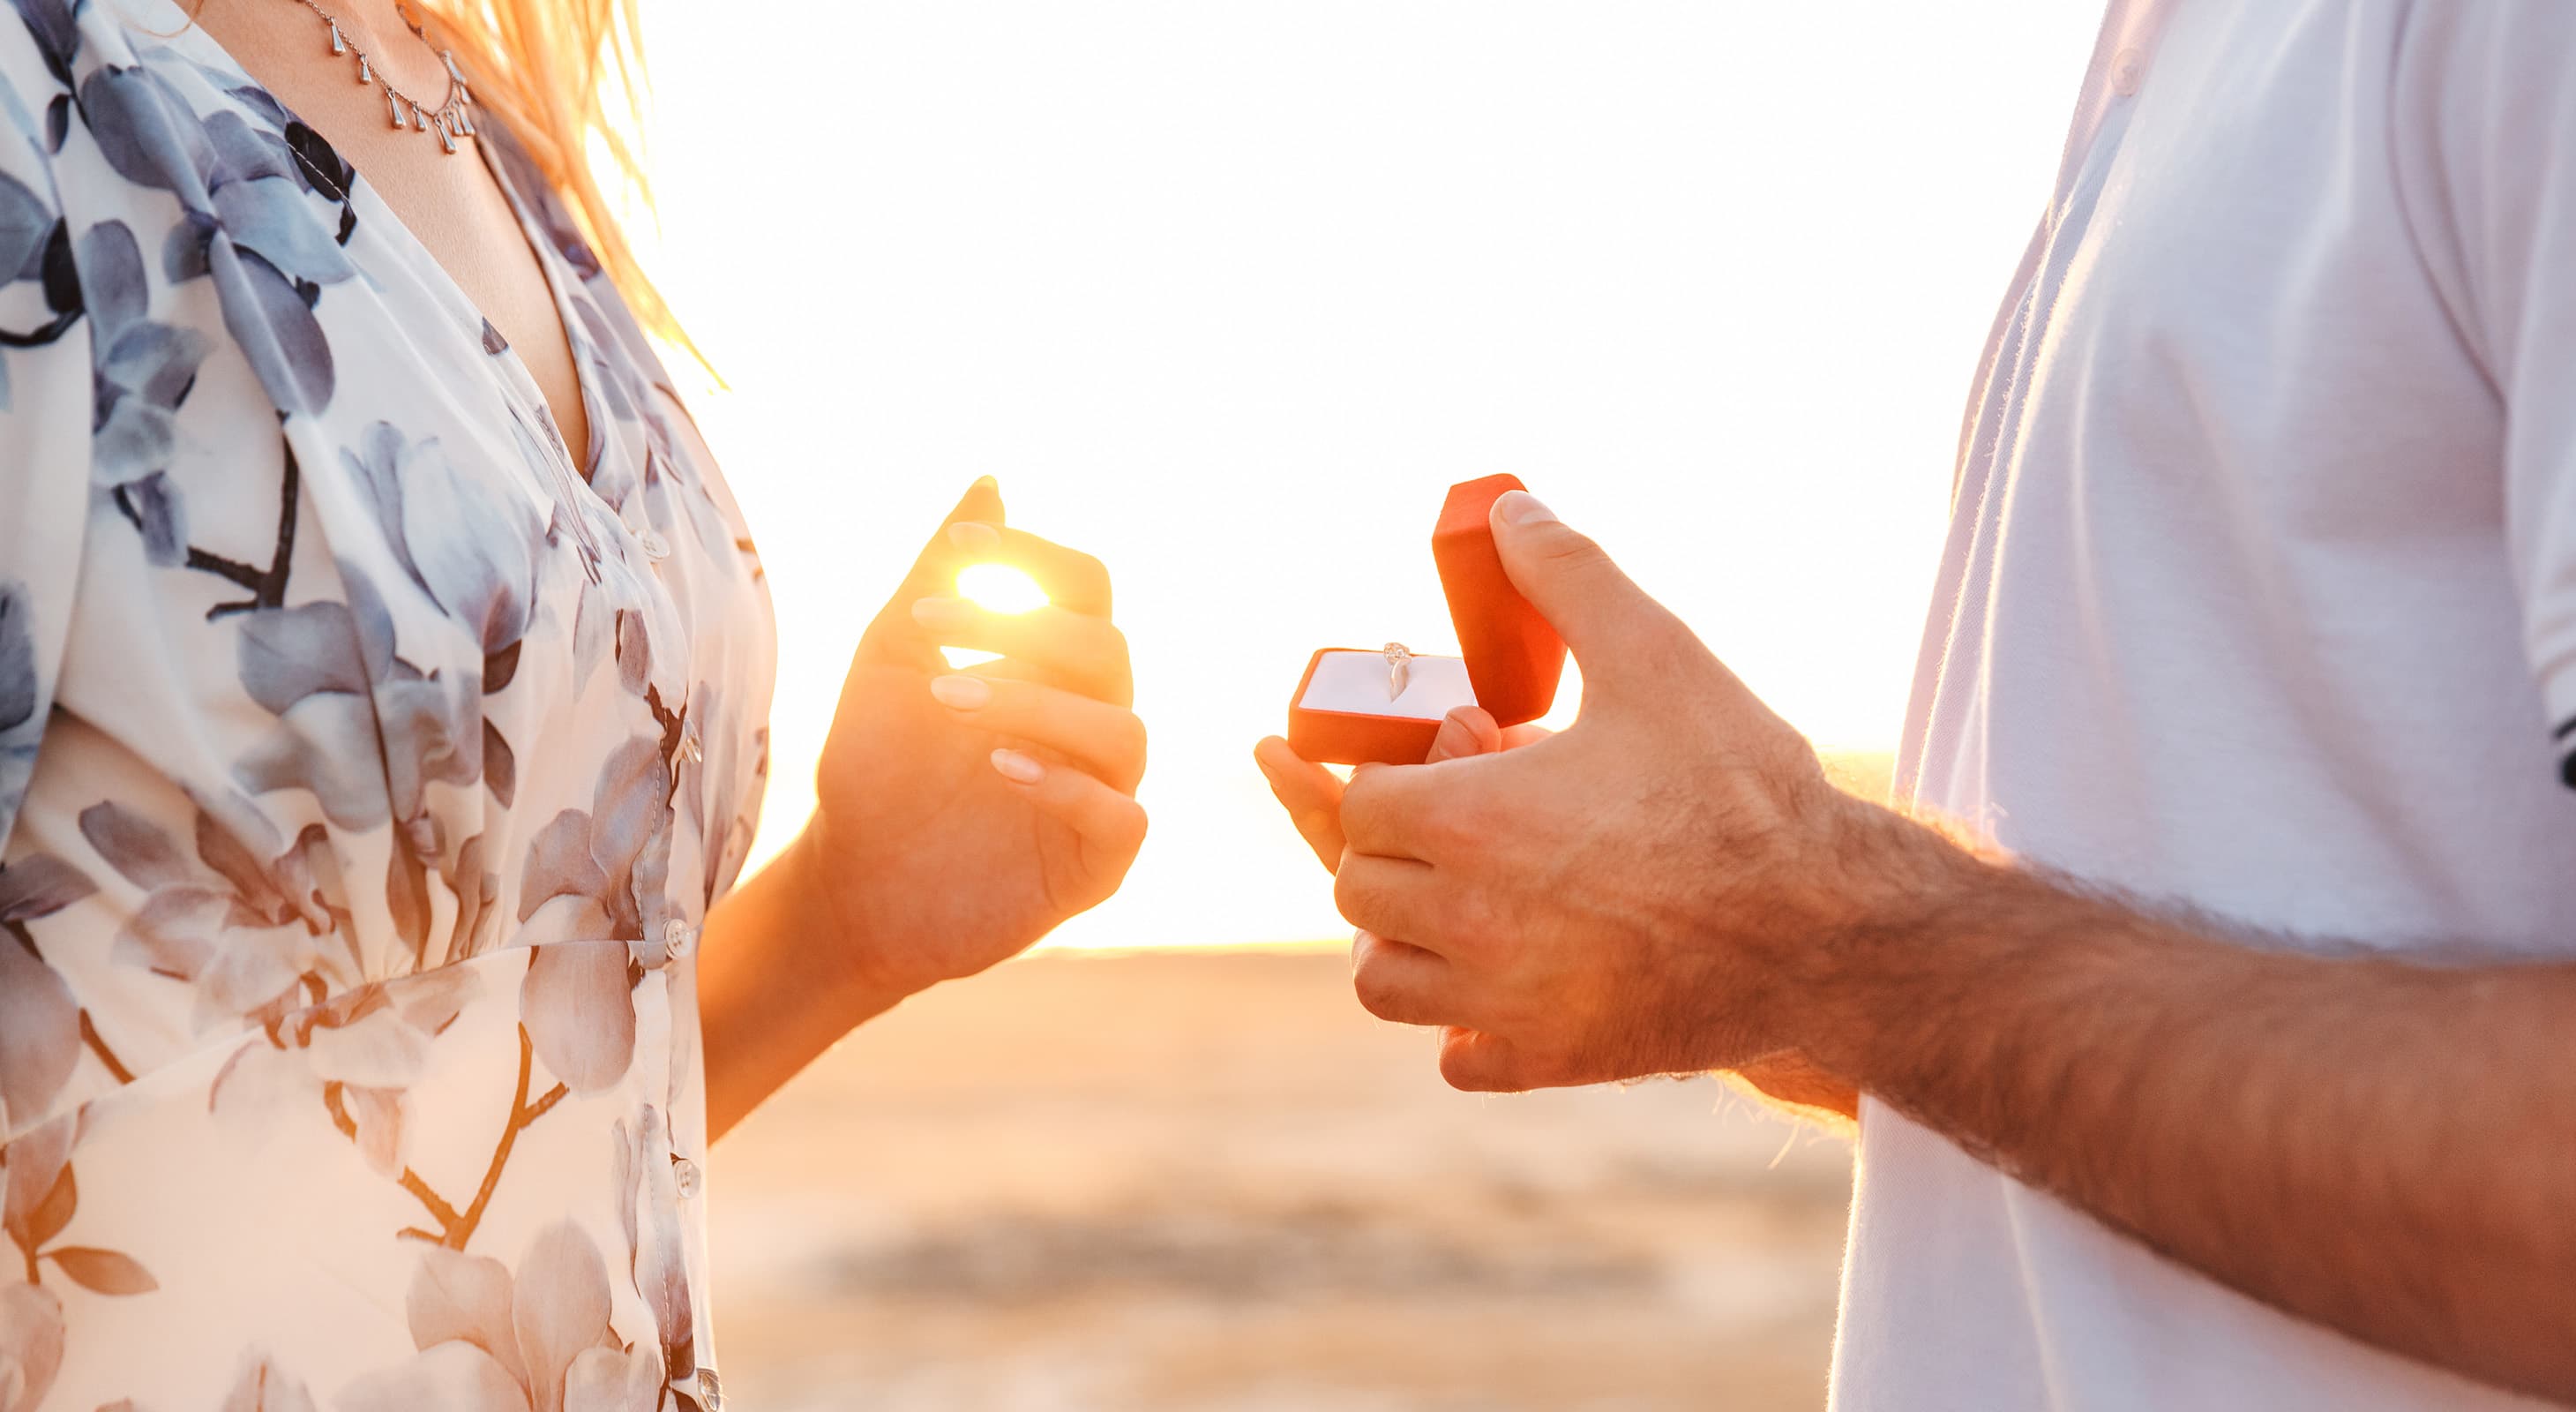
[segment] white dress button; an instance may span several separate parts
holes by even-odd
[[[714,1368],[701,1366],[697,1371],[697,1380],[700,1392],[700,1402],[707,1412],[721,1412],[723,1401],[720,1382]]]
[[[683,1200],[692,1200],[697,1196],[701,1185],[701,1173],[697,1164],[685,1157],[674,1157],[673,1162],[673,1174],[678,1195]]]
[[[672,918],[666,921],[663,931],[664,958],[666,962],[676,962],[686,957],[694,948],[699,936],[700,928],[679,918]]]
[[[657,532],[647,529],[638,536],[640,545],[648,560],[658,563],[668,558],[672,551],[669,542]]]
[[[2133,96],[2140,90],[2144,74],[2145,62],[2142,52],[2137,47],[2125,47],[2115,54],[2111,68],[2112,87],[2117,94],[2124,97]]]
[[[685,727],[679,745],[679,753],[687,762],[696,763],[703,761],[703,748],[698,731],[694,726]]]

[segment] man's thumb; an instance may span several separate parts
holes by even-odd
[[[1499,555],[1513,584],[1556,630],[1584,668],[1586,680],[1597,683],[1617,675],[1645,639],[1673,622],[1667,610],[1642,591],[1594,541],[1562,523],[1542,502],[1525,491],[1514,490],[1497,498],[1490,515]]]

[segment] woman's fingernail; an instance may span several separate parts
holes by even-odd
[[[1553,521],[1557,518],[1545,504],[1526,491],[1516,490],[1507,492],[1496,500],[1494,513],[1506,524],[1531,524]]]
[[[941,597],[927,597],[916,601],[910,610],[917,623],[932,628],[955,626],[968,620],[967,607],[961,600]]]
[[[991,686],[981,678],[965,675],[948,675],[935,678],[929,683],[929,690],[938,702],[953,709],[967,711],[979,709],[989,704],[992,698]]]
[[[960,521],[948,525],[947,536],[952,545],[958,549],[972,553],[983,553],[998,550],[1002,542],[1001,536],[995,528],[987,524],[971,521]]]
[[[991,762],[996,771],[1011,781],[1024,785],[1035,785],[1043,778],[1044,768],[1037,760],[1018,752],[1006,749],[997,749],[992,752]]]
[[[998,490],[998,480],[993,476],[988,474],[979,477],[973,484],[974,489],[991,491]]]

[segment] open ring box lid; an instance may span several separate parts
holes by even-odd
[[[1448,711],[1461,706],[1480,705],[1503,727],[1535,720],[1552,709],[1566,650],[1555,631],[1513,586],[1502,564],[1491,530],[1490,509],[1503,492],[1525,488],[1517,478],[1505,473],[1452,486],[1433,534],[1433,554],[1460,643],[1461,657],[1414,654],[1408,659],[1406,688],[1390,699],[1390,656],[1377,648],[1327,648],[1314,653],[1292,699],[1287,740],[1298,755],[1313,762],[1422,764]]]

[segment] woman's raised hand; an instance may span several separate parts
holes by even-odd
[[[1112,623],[1110,574],[1097,559],[1007,526],[997,485],[978,480],[934,535],[900,588],[867,629],[848,673],[818,773],[818,808],[797,848],[805,885],[822,893],[846,979],[868,992],[896,997],[981,970],[1024,949],[1067,918],[1102,902],[1117,889],[1145,838],[1146,814],[1133,796],[1146,765],[1146,729],[1132,710],[1133,682],[1126,640]],[[1016,566],[1046,590],[1049,605],[1018,613],[997,612],[956,595],[959,571],[982,562]],[[952,672],[940,651],[941,645],[1001,653],[999,660]]]

